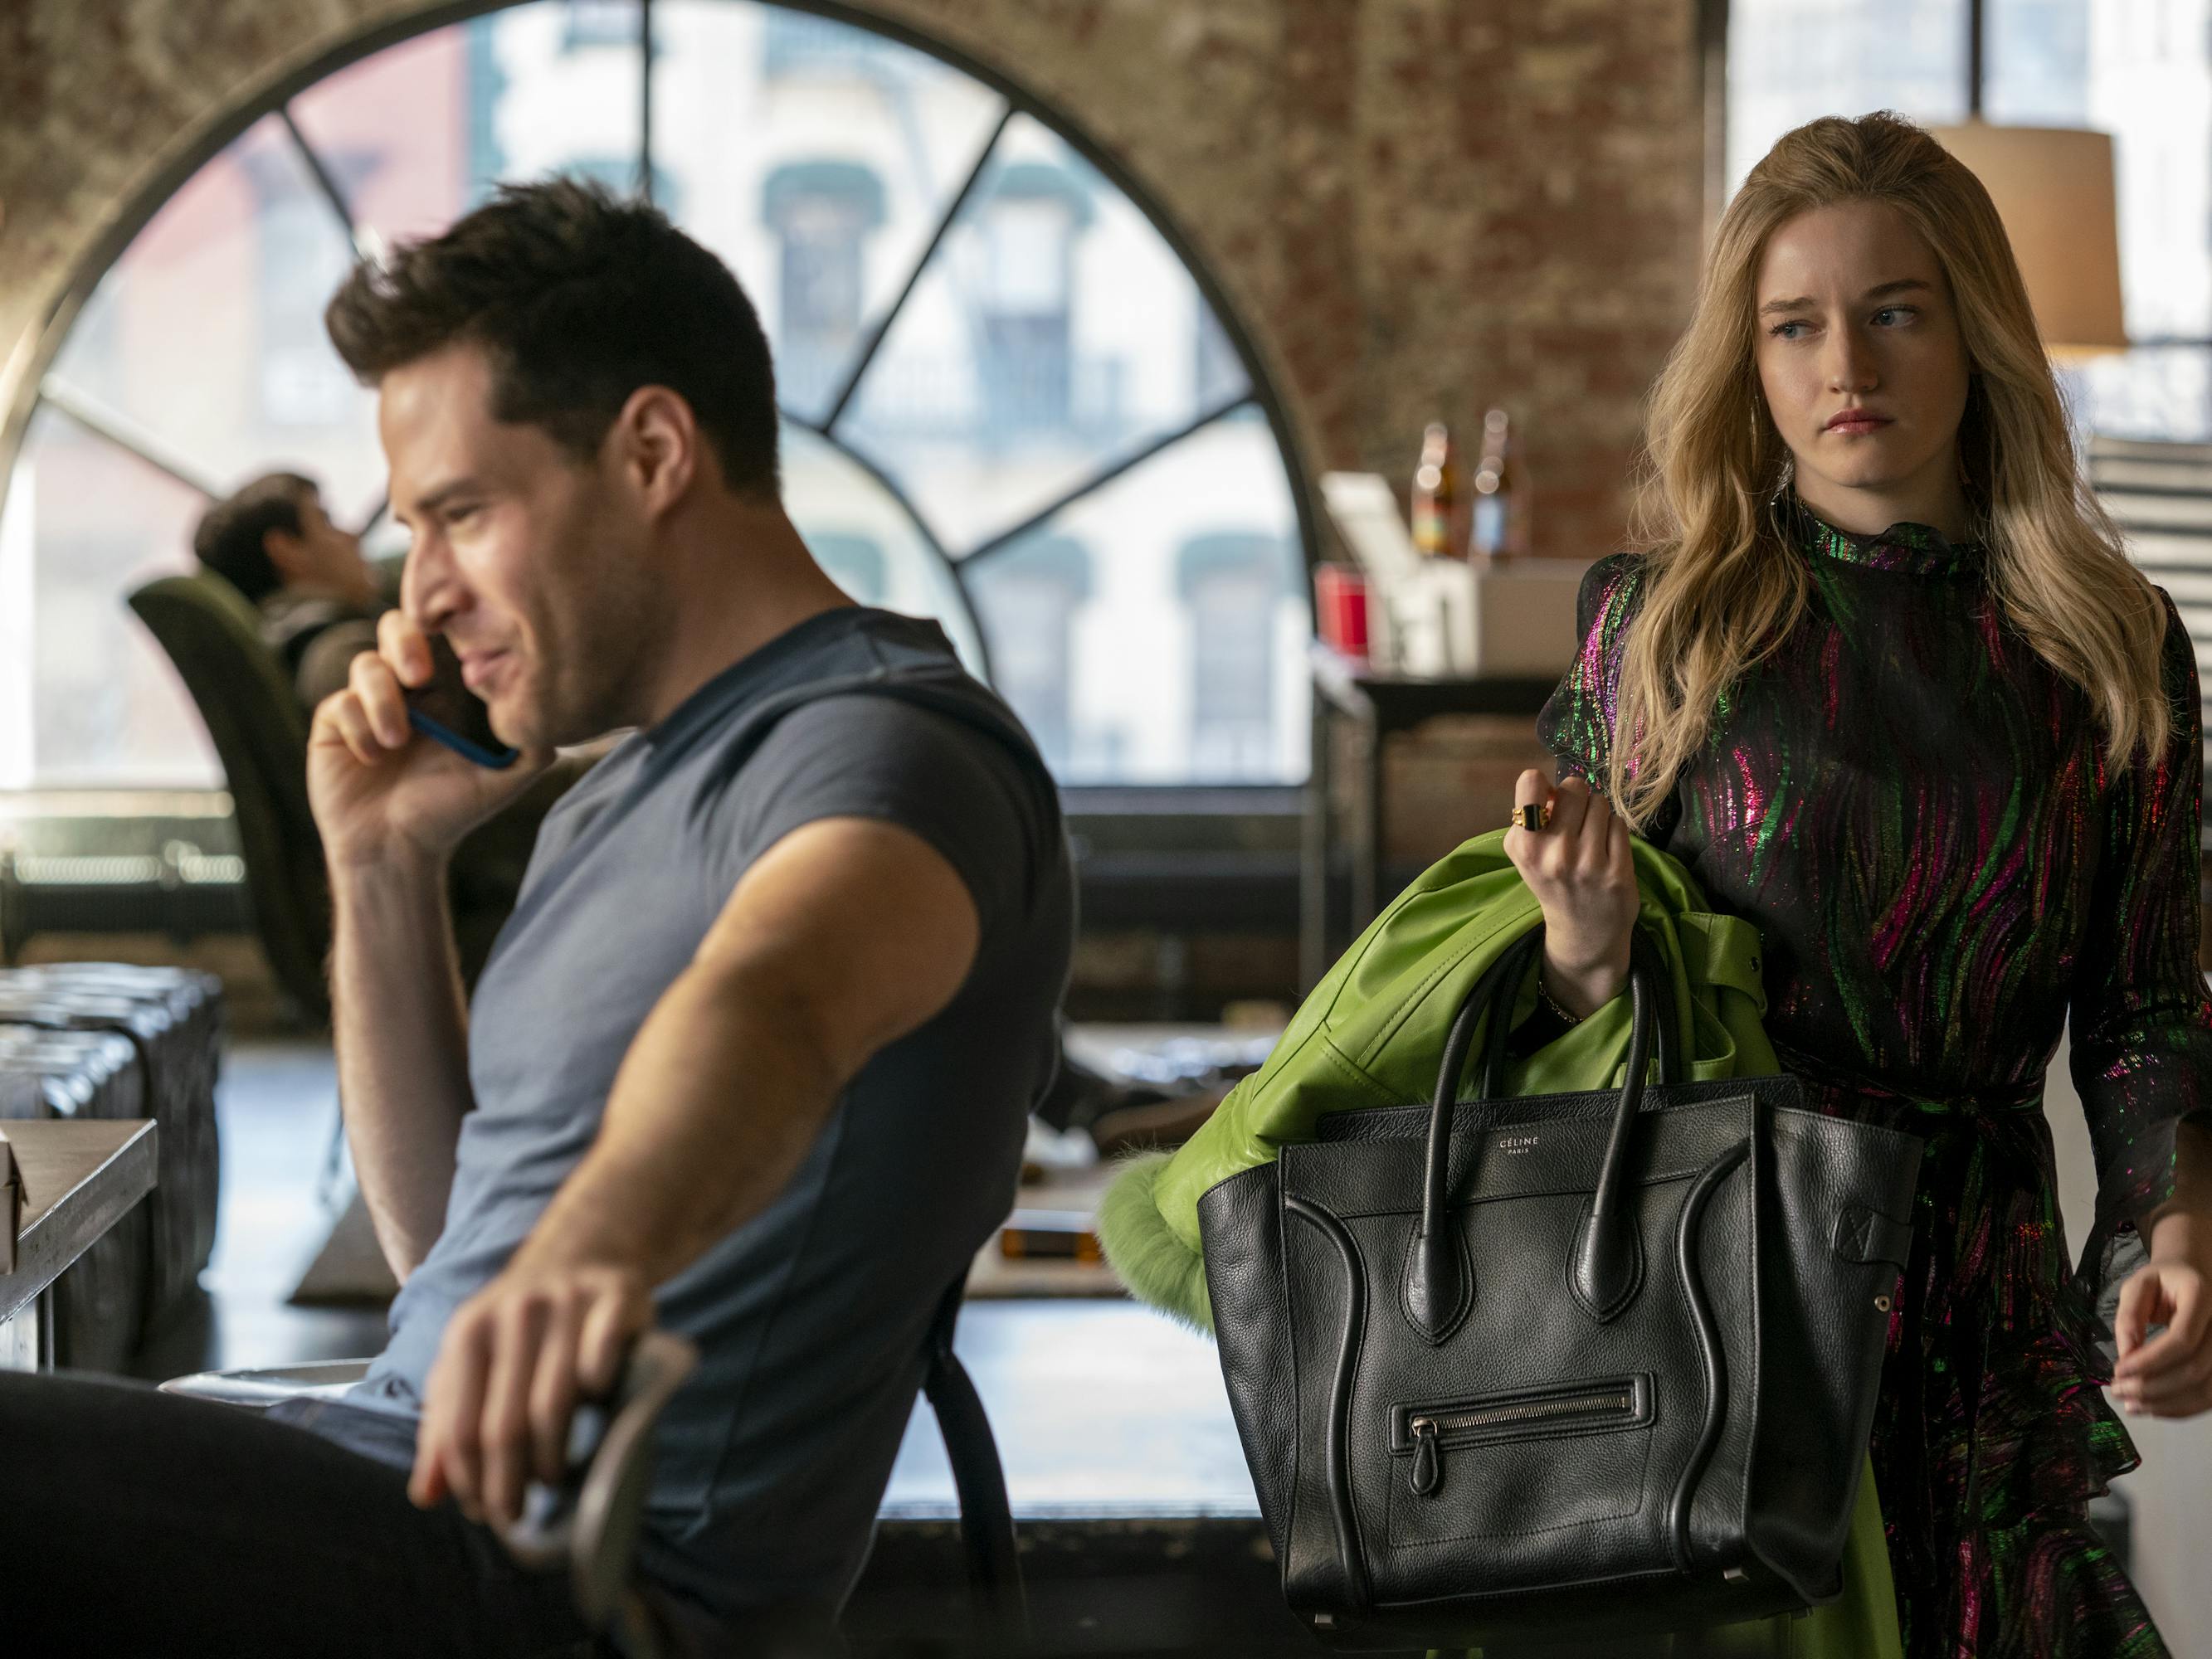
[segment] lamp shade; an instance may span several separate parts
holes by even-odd
[[[1977,120],[1963,125],[1933,128],[1934,136],[1980,179],[1991,198],[2008,234],[2045,344],[2053,352],[2072,354],[2121,349],[2127,346],[2119,274],[2112,143],[2109,135],[2091,131],[1994,125]]]

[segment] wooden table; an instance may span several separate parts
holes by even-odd
[[[1553,690],[1558,678],[1420,678],[1382,674],[1316,641],[1310,647],[1312,708],[1310,774],[1307,787],[1301,876],[1301,988],[1311,989],[1341,950],[1381,908],[1384,829],[1383,748],[1386,737],[1443,714],[1537,715]],[[1358,737],[1352,832],[1351,911],[1349,931],[1339,937],[1331,927],[1329,892],[1334,853],[1330,792],[1333,729],[1337,720],[1350,720]]]
[[[0,1369],[29,1371],[51,1364],[51,1299],[46,1293],[55,1279],[155,1185],[158,1127],[151,1121],[31,1120],[0,1123],[13,1151],[25,1191],[25,1205],[15,1242],[15,1270],[0,1275]]]

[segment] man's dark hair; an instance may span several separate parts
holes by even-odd
[[[727,267],[651,206],[617,198],[598,184],[558,179],[500,188],[495,198],[434,238],[405,245],[386,261],[358,264],[327,307],[326,326],[339,355],[364,384],[458,342],[482,347],[492,368],[491,414],[502,422],[537,424],[579,457],[592,457],[629,395],[644,385],[666,386],[688,401],[732,489],[774,495],[778,489],[778,428],[772,364],[756,310]]]
[[[294,472],[277,471],[258,477],[208,510],[200,520],[193,537],[193,552],[203,565],[229,580],[249,601],[257,604],[282,586],[282,578],[266,551],[266,536],[274,530],[296,536],[303,534],[302,502],[319,493],[314,481]]]

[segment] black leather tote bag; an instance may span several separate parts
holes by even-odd
[[[1500,1099],[1507,1008],[1541,945],[1540,929],[1505,953],[1473,988],[1452,1024],[1430,1105],[1334,1114],[1309,1143],[1211,1188],[1199,1205],[1206,1273],[1229,1395],[1292,1609],[1333,1646],[1366,1650],[1650,1632],[1750,1620],[1832,1600],[1877,1394],[1891,1299],[1906,1259],[1921,1142],[1906,1134],[1808,1111],[1788,1075],[1680,1084],[1664,973],[1640,948],[1630,977],[1633,1027],[1622,1089]],[[1461,1072],[1486,1024],[1480,1088],[1458,1103]]]

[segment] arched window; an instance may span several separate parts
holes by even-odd
[[[397,40],[392,31],[337,53],[234,117],[187,173],[137,209],[127,245],[84,271],[40,337],[38,378],[0,512],[0,787],[216,783],[220,772],[195,714],[124,602],[137,583],[188,565],[191,529],[210,499],[275,467],[315,476],[335,518],[369,526],[380,551],[401,545],[383,510],[372,397],[348,380],[319,330],[321,305],[351,255],[441,229],[505,179],[566,171],[647,192],[744,283],[778,350],[787,507],[833,574],[865,599],[941,619],[965,658],[1030,716],[1064,781],[1169,785],[1299,781],[1306,770],[1305,700],[1277,693],[1302,673],[1305,571],[1315,532],[1286,423],[1243,331],[1165,216],[1098,150],[1017,86],[893,25],[750,0],[532,0]],[[1190,706],[1197,637],[1180,550],[1216,533],[1271,550],[1237,591],[1297,621],[1255,662],[1267,714],[1230,744],[1206,738]]]

